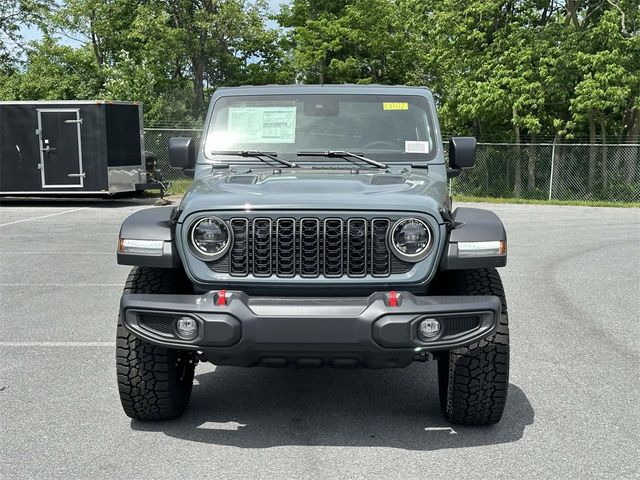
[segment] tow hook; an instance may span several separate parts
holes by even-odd
[[[433,354],[418,346],[415,350],[416,354],[414,356],[414,360],[416,361],[425,362],[434,360],[434,358]]]
[[[199,362],[198,356],[191,353],[190,352],[185,355],[182,351],[177,356],[175,366],[178,370],[180,382],[184,380],[188,365],[193,364],[195,368]]]

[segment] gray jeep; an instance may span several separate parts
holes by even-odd
[[[171,419],[180,416],[188,405],[197,361],[234,366],[370,368],[405,367],[415,362],[437,360],[440,404],[449,422],[474,426],[499,422],[507,398],[509,351],[507,304],[497,267],[506,265],[506,233],[500,219],[490,211],[463,207],[452,210],[447,181],[475,163],[475,138],[459,137],[450,139],[446,164],[433,95],[425,88],[341,85],[329,86],[293,86],[219,88],[211,100],[201,143],[188,138],[172,138],[169,146],[170,164],[195,178],[179,206],[143,209],[126,218],[121,228],[117,256],[119,264],[133,265],[122,296],[117,332],[117,379],[124,413],[137,420]]]

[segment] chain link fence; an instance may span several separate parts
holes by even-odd
[[[498,143],[479,143],[477,149],[475,169],[466,171],[451,181],[451,191],[454,196],[495,197],[500,198],[585,201],[640,202],[640,144],[597,145],[561,143],[516,144]],[[168,153],[169,138],[181,136],[192,137],[197,144],[201,140],[201,129],[146,128],[145,133],[145,148],[157,156],[158,167],[163,173],[165,179],[174,182],[187,182],[191,180],[180,171],[169,168]]]
[[[640,202],[640,144],[601,145],[557,143],[553,144],[478,144],[476,167],[451,181],[452,194],[469,196],[578,201]]]
[[[157,168],[161,171],[165,181],[171,182],[174,187],[178,184],[178,190],[184,190],[184,187],[192,181],[191,177],[184,175],[180,169],[171,168],[169,164],[169,139],[173,137],[191,137],[197,145],[200,143],[202,132],[200,129],[195,129],[157,128],[144,128],[144,136],[145,150],[153,153],[157,159]],[[176,188],[170,188],[169,191],[176,190]]]

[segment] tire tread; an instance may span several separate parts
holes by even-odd
[[[492,335],[465,347],[454,349],[439,360],[440,401],[444,414],[451,423],[466,425],[488,425],[500,422],[506,402],[509,382],[509,333],[507,303],[501,279],[496,269],[479,269],[446,272],[438,286],[439,293],[454,295],[493,295],[501,298],[502,310],[498,326]]]
[[[116,352],[116,366],[119,394],[124,411],[131,418],[144,421],[173,419],[182,415],[190,398],[196,361],[192,352],[175,350],[153,345],[140,339],[125,329],[119,319],[117,327]],[[182,283],[176,271],[147,267],[134,267],[126,280],[124,293],[142,293],[157,294],[176,293]]]

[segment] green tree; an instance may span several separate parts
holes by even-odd
[[[52,0],[0,0],[0,73],[6,73],[15,68],[16,64],[20,58],[25,52],[25,48],[22,35],[20,31],[20,27],[33,25],[39,22],[47,8],[51,5]]]
[[[278,17],[281,24],[289,29],[288,35],[293,57],[292,66],[295,70],[298,80],[316,83],[405,83],[409,81],[407,73],[411,71],[412,53],[409,45],[415,45],[408,29],[410,14],[403,6],[403,1],[377,0],[360,0],[323,2],[311,0],[296,0],[290,5],[283,6]]]
[[[194,118],[200,117],[205,111],[205,95],[219,86],[278,81],[286,78],[286,72],[283,66],[278,33],[265,27],[264,19],[267,14],[266,3],[261,0],[250,3],[240,0],[148,0],[144,2],[129,0],[115,0],[108,2],[97,0],[68,0],[52,17],[56,31],[71,32],[92,47],[97,64],[107,71],[107,92],[111,95],[129,90],[143,94],[140,83],[147,82],[149,90],[144,94],[148,101],[158,97],[160,102],[181,98]],[[167,112],[163,105],[150,105],[148,112]],[[190,93],[184,83],[191,83]]]
[[[0,98],[7,100],[23,100],[58,99],[63,100],[86,99],[100,97],[103,81],[103,75],[95,62],[91,51],[86,48],[76,48],[60,45],[52,37],[45,36],[42,41],[34,43],[32,48],[28,53],[22,70],[14,72],[6,77],[0,84]]]
[[[337,32],[337,22],[344,12],[349,0],[295,0],[289,5],[284,3],[277,18],[281,26],[289,29],[288,44],[291,50],[292,60],[291,64],[296,80],[319,84],[331,83],[328,73],[328,68],[331,60],[337,56],[341,48],[341,40]]]
[[[6,40],[0,47],[9,68],[0,79],[0,89],[5,98],[78,98],[84,95],[144,101],[146,121],[199,121],[204,114],[206,97],[219,86],[289,82],[414,84],[429,86],[437,98],[443,130],[448,133],[473,133],[481,140],[506,140],[531,143],[544,136],[589,136],[591,141],[635,139],[640,132],[640,11],[637,0],[367,0],[295,0],[283,6],[277,17],[285,33],[265,26],[269,13],[265,0],[68,0],[52,3],[56,7],[40,25],[47,36],[26,54],[7,47]],[[18,39],[20,24],[37,22],[49,0],[0,2],[0,34]],[[606,170],[616,170],[621,178],[635,178],[635,162],[624,165],[604,152],[597,159],[592,150],[586,179],[590,189],[607,186],[598,180]],[[530,149],[518,155],[512,174],[515,194],[536,189],[536,160]],[[64,47],[55,38],[62,35],[75,38],[82,45],[78,48]],[[85,82],[79,82],[75,72],[81,72]]]

